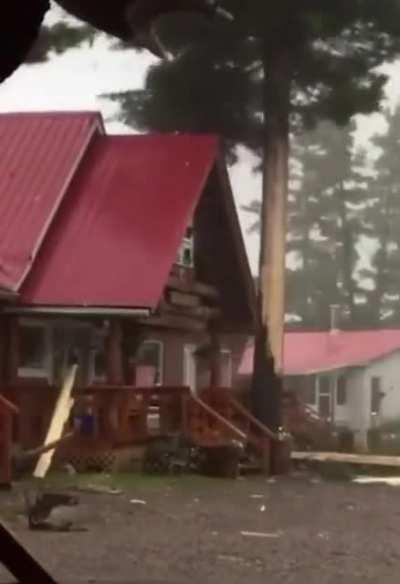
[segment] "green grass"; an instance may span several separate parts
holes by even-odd
[[[71,476],[64,473],[51,473],[44,479],[38,479],[30,478],[20,482],[21,488],[59,489],[58,490],[94,487],[101,487],[120,490],[127,493],[148,492],[148,491],[159,492],[169,489],[184,490],[193,491],[213,489],[225,486],[232,483],[229,480],[209,478],[198,475],[190,475],[174,476],[138,473],[132,473],[108,474],[104,473],[84,474],[78,474]]]

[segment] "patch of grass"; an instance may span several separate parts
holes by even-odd
[[[177,490],[182,489],[190,491],[209,490],[225,486],[233,481],[221,479],[208,478],[200,475],[185,475],[177,476],[137,473],[126,473],[110,474],[102,473],[78,474],[71,476],[64,473],[50,473],[44,480],[31,478],[20,483],[22,488],[66,490],[80,488],[84,489],[88,487],[116,489],[129,493],[150,491],[159,492],[172,488]]]

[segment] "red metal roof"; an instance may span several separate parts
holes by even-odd
[[[400,348],[400,330],[373,330],[371,331],[353,331],[286,333],[284,341],[284,374],[289,375],[303,375],[362,365],[385,356]],[[252,344],[244,351],[239,371],[243,375],[251,374],[253,367],[253,358],[254,350]]]
[[[25,305],[66,306],[155,307],[158,303],[189,219],[198,201],[217,155],[218,143],[216,138],[207,136],[169,135],[99,137],[90,149],[72,187],[50,229],[34,267],[21,291],[21,302]]]
[[[30,268],[53,217],[65,193],[95,129],[102,128],[100,115],[92,113],[17,113],[19,114],[0,114],[0,288],[17,291]]]

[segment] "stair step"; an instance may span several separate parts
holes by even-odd
[[[262,466],[260,461],[252,461],[250,462],[246,462],[240,463],[239,468],[239,473],[242,474],[247,474],[258,473],[262,471]]]

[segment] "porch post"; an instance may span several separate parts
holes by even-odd
[[[107,342],[107,380],[110,385],[122,385],[124,382],[124,374],[122,352],[122,329],[121,322],[118,318],[110,322],[110,327]]]
[[[10,487],[12,479],[11,472],[11,458],[12,436],[12,413],[3,406],[0,405],[0,488]]]
[[[220,341],[217,333],[212,331],[211,336],[211,359],[210,368],[211,372],[210,379],[210,387],[219,387],[221,382],[221,352]]]

